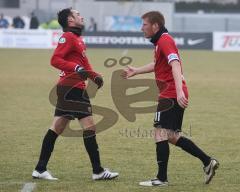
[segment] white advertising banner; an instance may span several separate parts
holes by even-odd
[[[0,48],[15,48],[38,49],[51,49],[56,47],[60,36],[63,32],[60,30],[39,30],[5,29],[0,29]],[[205,49],[217,51],[240,51],[240,32],[214,32],[212,37],[212,33],[201,33],[197,34],[185,33],[174,33],[172,34],[175,39],[177,44],[180,49]],[[88,47],[101,48],[151,48],[151,45],[147,39],[143,38],[142,33],[105,32],[99,32],[95,33],[84,33],[84,39]]]
[[[13,29],[15,30],[0,30],[0,48],[36,48],[45,49],[54,48],[57,44],[59,37],[60,33],[59,31],[45,30],[19,30]]]
[[[213,35],[213,50],[216,51],[240,51],[240,33],[236,32],[214,32]]]

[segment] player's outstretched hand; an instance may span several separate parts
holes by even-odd
[[[94,81],[95,83],[98,87],[98,89],[102,87],[104,83],[103,78],[100,76],[96,76],[98,77],[95,77]]]
[[[131,77],[136,75],[137,73],[137,68],[129,66],[127,66],[126,69],[123,70],[122,75],[123,78],[127,79]]]

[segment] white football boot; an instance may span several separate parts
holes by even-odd
[[[115,172],[111,172],[109,169],[105,168],[104,167],[104,171],[98,174],[93,174],[92,177],[93,180],[108,180],[113,179],[119,176],[119,173]]]
[[[38,171],[34,170],[32,174],[32,176],[34,179],[38,179],[53,180],[57,180],[59,179],[54,177],[47,171],[42,172],[44,173],[39,173]]]
[[[160,180],[156,178],[156,179],[149,180],[147,181],[139,182],[140,187],[141,186],[145,186],[150,187],[157,186],[161,187],[168,186],[168,182],[166,180],[165,182],[161,181]]]
[[[215,170],[218,169],[219,165],[219,162],[215,159],[212,158],[208,166],[204,167],[203,169],[206,175],[205,176],[205,184],[209,184],[215,174]]]

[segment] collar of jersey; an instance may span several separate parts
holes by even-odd
[[[74,27],[69,27],[65,29],[64,32],[71,32],[78,36],[81,36],[82,34],[82,28]]]
[[[162,35],[164,33],[168,33],[168,31],[164,26],[150,39],[150,43],[151,42],[155,45],[159,39]]]

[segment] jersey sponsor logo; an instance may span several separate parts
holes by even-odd
[[[201,38],[203,39],[198,39],[192,40],[194,39],[188,39],[188,42],[187,40],[188,45],[191,45],[189,46],[199,44],[205,41],[205,39]]]
[[[169,63],[173,60],[179,60],[179,58],[177,54],[176,53],[172,53],[168,55],[168,63]]]
[[[62,44],[66,42],[66,38],[62,37],[59,39],[59,43]]]

